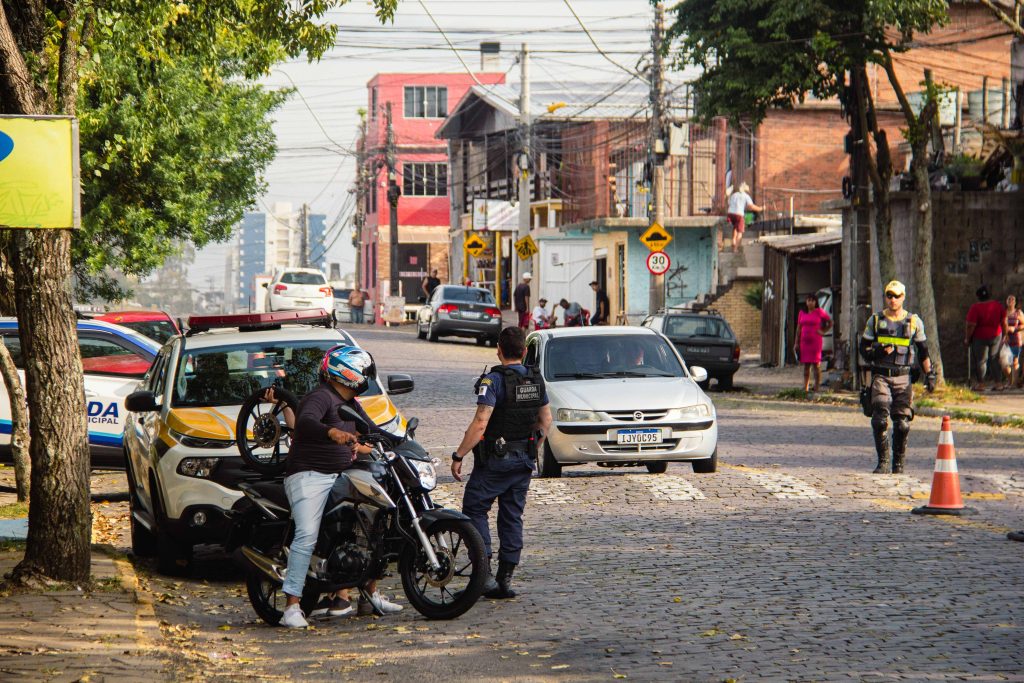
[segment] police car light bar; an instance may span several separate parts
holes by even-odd
[[[188,317],[188,336],[213,329],[232,328],[237,328],[240,332],[261,330],[278,329],[284,324],[321,325],[329,328],[333,325],[332,315],[322,308],[292,311],[283,311],[264,313],[194,316]]]

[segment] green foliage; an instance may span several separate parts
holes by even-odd
[[[751,286],[745,291],[743,295],[745,302],[754,308],[759,311],[762,310],[764,290],[764,286],[763,282]]]
[[[868,62],[882,63],[886,51],[905,51],[915,33],[926,32],[947,19],[945,0],[877,0],[865,3],[852,3],[842,0],[683,0],[674,7],[674,22],[668,33],[678,43],[677,66],[698,65],[703,71],[694,84],[698,116],[704,120],[723,115],[735,122],[744,119],[759,124],[770,107],[791,108],[810,96],[821,99],[843,94],[844,75],[851,67]]]
[[[984,166],[983,160],[975,156],[964,153],[954,155],[954,156],[947,160],[945,167],[948,173],[955,178],[973,178],[980,177]]]

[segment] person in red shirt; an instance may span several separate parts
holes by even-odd
[[[964,344],[970,348],[970,352],[977,371],[977,382],[973,390],[984,391],[989,359],[997,360],[1003,330],[1002,325],[1006,315],[1006,311],[1000,302],[991,300],[988,285],[983,285],[976,290],[976,295],[979,301],[971,306],[967,314]]]

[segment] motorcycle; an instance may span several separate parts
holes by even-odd
[[[355,587],[368,599],[366,584],[385,575],[391,562],[396,562],[408,603],[428,619],[455,619],[470,609],[481,596],[489,569],[483,541],[466,516],[432,503],[429,492],[435,488],[437,463],[413,438],[418,419],[410,419],[404,436],[368,434],[369,426],[351,407],[338,409],[343,420],[356,422],[362,441],[373,449],[368,460],[358,460],[337,478],[325,511],[300,602],[301,609],[308,615],[322,594]],[[236,505],[232,544],[247,564],[247,592],[253,608],[267,624],[278,625],[287,599],[282,589],[294,528],[281,474],[288,455],[281,450],[281,442],[290,441],[290,432],[277,418],[281,410],[259,414],[257,391],[254,410],[248,401],[240,412],[237,428],[239,450],[248,463],[256,463],[264,479],[239,485],[245,496]]]

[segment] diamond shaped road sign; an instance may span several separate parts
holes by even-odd
[[[662,251],[672,241],[672,237],[664,227],[657,222],[653,222],[650,226],[638,239],[653,252]]]
[[[486,248],[486,243],[477,235],[472,233],[468,233],[465,238],[464,247],[469,254],[475,257],[480,256]]]

